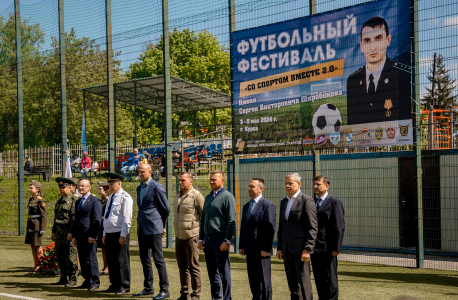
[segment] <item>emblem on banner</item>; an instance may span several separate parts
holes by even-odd
[[[324,134],[320,134],[322,135],[318,135],[315,140],[317,146],[326,143],[326,135]]]
[[[388,128],[386,132],[387,132],[387,135],[389,139],[393,139],[395,136],[395,130],[392,128]]]
[[[386,117],[390,117],[391,115],[391,111],[389,110],[393,107],[391,99],[387,99],[385,102],[384,107],[386,110],[387,108]]]
[[[408,124],[404,126],[403,126],[399,124],[400,130],[401,137],[402,136],[407,136],[408,134],[408,129],[410,125],[411,124]]]
[[[340,139],[340,133],[338,132],[333,132],[330,136],[330,140],[332,144],[337,145],[339,143]]]
[[[306,145],[312,145],[313,143],[313,139],[311,138],[307,135],[305,139],[303,139],[303,144]]]
[[[380,141],[383,137],[383,129],[381,127],[377,127],[379,128],[376,128],[375,133],[375,138]]]
[[[345,135],[345,141],[347,144],[351,144],[354,140],[354,133],[350,130],[348,130]]]
[[[370,139],[370,130],[366,128],[363,128],[360,132],[360,137],[362,140],[366,140]]]

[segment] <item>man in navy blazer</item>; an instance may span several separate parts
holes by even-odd
[[[141,263],[142,263],[144,276],[144,289],[133,296],[154,295],[153,284],[153,275],[151,257],[152,252],[155,265],[158,271],[160,291],[153,299],[162,299],[170,297],[168,277],[162,250],[162,237],[166,232],[165,228],[166,222],[170,212],[170,207],[167,198],[164,186],[151,178],[152,170],[150,164],[141,164],[138,170],[140,178],[142,182],[137,188],[137,203],[138,207],[137,228],[139,246]]]
[[[72,234],[72,243],[77,246],[80,264],[83,278],[85,279],[82,285],[76,288],[92,290],[99,288],[100,283],[98,265],[96,254],[96,241],[101,224],[102,216],[102,207],[101,200],[90,193],[91,187],[90,181],[84,179],[79,182],[79,191],[82,197],[75,202],[75,219]]]
[[[318,294],[320,300],[338,299],[337,257],[341,251],[342,243],[344,235],[345,224],[344,219],[344,211],[342,201],[328,194],[330,180],[325,176],[317,176],[314,181],[314,191],[316,195],[315,200],[317,209],[318,229],[318,233],[315,245],[315,251],[311,256],[314,276]]]
[[[259,178],[253,178],[248,185],[248,192],[251,200],[243,206],[242,219],[240,232],[239,251],[239,255],[246,255],[247,268],[250,287],[253,296],[252,300],[272,300],[271,269],[271,254],[276,222],[276,209],[274,204],[262,196],[265,184],[263,179]]]

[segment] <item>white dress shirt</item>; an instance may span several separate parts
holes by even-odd
[[[367,92],[368,92],[370,81],[369,77],[371,73],[372,74],[374,78],[373,80],[375,85],[375,91],[377,91],[377,88],[379,80],[385,64],[386,60],[386,55],[385,58],[382,63],[374,72],[370,72],[367,65],[366,66],[366,82]]]
[[[121,232],[120,237],[126,237],[129,232],[131,225],[133,205],[133,200],[131,196],[121,188],[118,192],[110,195],[105,207],[105,211],[103,213],[103,224],[104,228],[103,232],[103,236],[106,236],[106,233],[112,233]],[[105,219],[106,212],[107,212],[113,197],[115,196],[109,215],[107,219]]]
[[[318,197],[321,199],[319,203],[320,205],[321,206],[325,200],[328,195],[328,192],[326,192],[322,197]],[[316,206],[318,209],[318,205],[316,202]]]
[[[254,209],[259,200],[262,198],[262,194],[253,199],[254,201],[253,206],[252,204],[252,208],[250,212],[251,215],[251,213]]]
[[[298,192],[293,195],[293,197],[291,197],[288,195],[287,194],[288,201],[285,212],[285,217],[287,221],[290,213],[290,211],[294,202],[297,198],[299,194],[301,191],[299,190]]]

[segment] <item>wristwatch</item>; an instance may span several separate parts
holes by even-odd
[[[231,241],[227,239],[223,240],[230,245],[231,245]]]
[[[311,252],[311,248],[310,247],[306,247],[305,250],[309,252]]]

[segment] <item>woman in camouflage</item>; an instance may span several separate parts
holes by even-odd
[[[38,256],[41,256],[42,248],[42,235],[45,231],[47,222],[47,216],[46,205],[45,201],[42,197],[41,189],[41,185],[38,181],[32,180],[29,187],[29,192],[32,197],[28,201],[27,208],[27,212],[28,218],[26,230],[25,244],[29,244],[31,246],[34,264],[34,267],[29,271],[35,273],[41,271],[41,267],[38,262]]]

